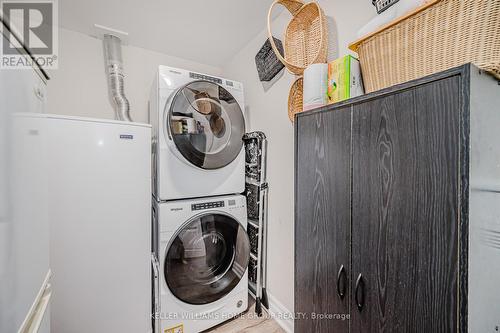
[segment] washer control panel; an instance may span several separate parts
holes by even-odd
[[[223,201],[217,201],[213,202],[209,202],[194,204],[191,205],[191,210],[194,211],[209,209],[216,208],[220,208],[225,206],[225,202]]]

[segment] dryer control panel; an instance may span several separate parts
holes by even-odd
[[[211,82],[224,86],[227,88],[235,89],[241,92],[242,88],[242,87],[241,83],[234,81],[229,80],[211,76],[192,72],[189,72],[189,76],[191,79],[208,81]]]
[[[190,78],[202,80],[213,82],[218,84],[222,84],[222,79],[213,77],[206,75],[190,72],[189,74]]]

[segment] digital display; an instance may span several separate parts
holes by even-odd
[[[196,204],[192,204],[191,207],[192,211],[208,209],[224,207],[224,201],[217,201],[215,202],[209,202]]]
[[[190,78],[208,81],[220,84],[222,84],[222,80],[218,78],[212,77],[205,75],[189,72]]]

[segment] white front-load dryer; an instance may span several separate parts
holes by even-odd
[[[248,286],[247,269],[250,252],[249,240],[246,231],[247,222],[246,199],[241,195],[232,195],[193,200],[172,201],[158,204],[156,208],[159,227],[159,297],[160,305],[158,317],[161,332],[169,333],[173,332],[192,333],[201,332],[229,319],[246,310],[248,306]]]
[[[244,177],[245,159],[242,139],[245,132],[243,89],[242,84],[238,82],[165,66],[159,66],[151,92],[149,104],[149,115],[153,130],[153,161],[154,169],[153,192],[157,201],[163,201],[241,193],[244,191],[245,175]]]

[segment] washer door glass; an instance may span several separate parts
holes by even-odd
[[[167,285],[171,292],[179,299],[184,302],[197,305],[210,303],[219,300],[227,294],[236,286],[243,276],[248,266],[250,246],[248,236],[244,228],[234,219],[224,214],[206,214],[193,220],[180,230],[167,250],[164,265],[164,274]]]
[[[233,161],[241,151],[243,144],[242,138],[245,132],[244,116],[240,106],[231,94],[223,87],[208,81],[194,81],[177,90],[174,95],[171,103],[167,103],[168,111],[166,128],[168,132],[168,137],[172,140],[183,157],[196,166],[205,169],[216,169],[224,167]]]

